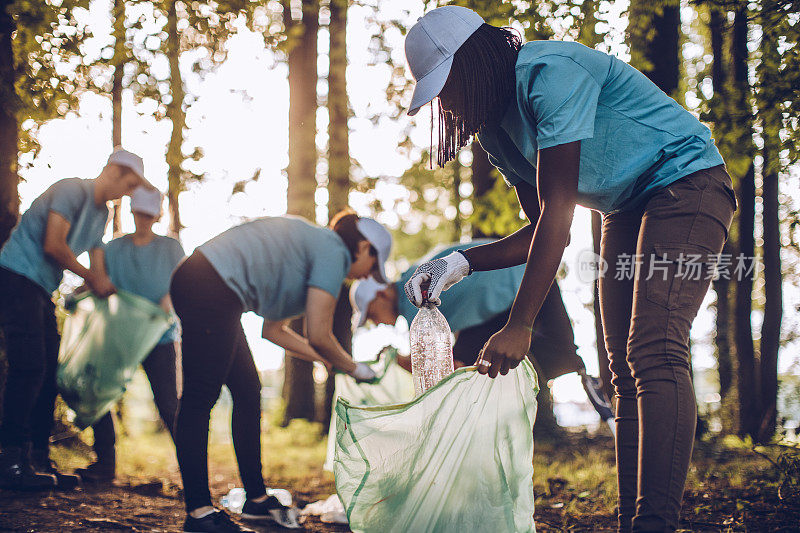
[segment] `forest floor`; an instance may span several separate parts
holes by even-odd
[[[67,531],[180,531],[184,516],[174,451],[167,433],[150,430],[129,429],[118,440],[118,479],[110,486],[87,486],[75,491],[35,495],[0,491],[0,531],[60,532]],[[700,442],[696,446],[682,511],[681,530],[717,532],[800,531],[800,491],[797,484],[782,483],[787,475],[792,479],[792,462],[773,464],[781,449],[768,447],[765,458],[735,439]],[[613,531],[616,486],[612,437],[584,434],[570,433],[556,443],[536,443],[534,464],[535,521],[538,532],[575,531]],[[320,436],[320,425],[295,420],[287,429],[273,426],[265,419],[263,438],[264,473],[269,487],[289,489],[299,507],[334,493],[333,476],[322,469],[326,451],[325,438]],[[229,490],[240,485],[224,413],[215,412],[210,441],[210,473],[213,498],[218,502]],[[69,469],[85,465],[90,459],[90,450],[83,442],[74,438],[69,446],[55,446],[53,455],[61,466]],[[326,525],[311,516],[304,524],[306,531],[320,532],[349,531],[348,527]],[[246,524],[261,532],[287,531],[279,528]]]

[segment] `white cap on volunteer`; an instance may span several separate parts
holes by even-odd
[[[109,157],[107,163],[110,164],[114,164],[126,167],[132,171],[149,185],[149,183],[144,175],[144,167],[142,158],[135,154],[120,147],[116,147]]]
[[[162,207],[163,195],[157,189],[148,187],[140,186],[135,189],[131,196],[131,211],[138,212],[155,217],[160,217],[162,212]]]
[[[366,322],[367,318],[369,304],[374,300],[378,292],[386,288],[388,286],[381,283],[370,277],[363,280],[359,280],[352,285],[350,292],[350,301],[354,312],[353,317],[353,329],[362,326]]]
[[[405,40],[405,52],[408,65],[416,82],[408,115],[414,115],[421,107],[435,98],[441,91],[449,75],[455,53],[461,46],[484,22],[482,17],[470,9],[458,6],[443,6],[427,13],[409,30]]]
[[[382,225],[373,219],[361,217],[356,222],[356,226],[359,232],[370,242],[377,252],[377,262],[375,276],[376,280],[385,284],[388,279],[385,272],[385,263],[390,255],[392,244],[392,237],[390,232]]]

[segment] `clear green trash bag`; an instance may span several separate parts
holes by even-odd
[[[76,414],[75,423],[79,428],[85,428],[100,419],[123,394],[138,366],[147,356],[170,326],[172,319],[160,307],[145,299],[123,291],[119,291],[106,299],[101,299],[89,294],[79,297],[68,312],[62,330],[57,377],[58,386],[63,399]]]
[[[356,406],[341,397],[336,404],[337,428],[334,470],[337,490],[345,508],[352,530],[357,533],[423,532],[534,532],[533,457],[533,425],[536,413],[537,377],[532,365],[526,360],[506,375],[492,379],[478,374],[474,367],[461,368],[409,403],[379,406]]]
[[[374,382],[366,383],[359,383],[353,378],[347,374],[337,373],[335,377],[335,385],[331,421],[329,427],[327,453],[324,469],[332,472],[336,440],[336,417],[335,408],[337,399],[341,397],[347,400],[350,405],[367,406],[404,403],[414,399],[414,388],[412,375],[397,364],[397,349],[392,346],[388,346],[381,351],[377,359],[365,362],[376,372],[377,378]]]

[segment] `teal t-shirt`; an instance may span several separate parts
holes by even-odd
[[[184,250],[178,241],[169,237],[158,235],[148,244],[141,246],[135,245],[130,235],[125,235],[109,242],[104,248],[106,270],[113,284],[118,288],[140,296],[158,305],[168,292],[172,273],[185,256]],[[158,343],[164,344],[176,341],[180,338],[180,332],[176,321]]]
[[[481,324],[511,307],[524,274],[525,264],[517,266],[498,270],[474,272],[441,294],[441,304],[439,308],[447,320],[453,332]],[[418,266],[424,262],[445,256],[457,250],[492,242],[492,239],[484,239],[465,244],[452,244],[443,249],[438,249],[405,271],[396,283],[399,296],[399,312],[410,324],[418,310],[404,295],[404,285],[411,277]]]
[[[652,193],[689,174],[724,163],[707,127],[636,69],[612,56],[577,43],[556,41],[532,41],[523,46],[516,62],[516,102],[511,103],[500,123],[485,127],[478,135],[480,143],[511,187],[523,181],[536,186],[537,150],[581,140],[580,166],[578,184],[578,204],[604,213],[633,208],[645,202]]]
[[[351,254],[341,238],[332,230],[314,225],[298,217],[284,216],[260,218],[229,229],[198,248],[228,285],[240,298],[246,311],[253,311],[268,320],[280,320],[304,314],[308,287],[315,287],[326,291],[337,298],[351,265]]]
[[[94,180],[87,180],[76,178],[68,178],[56,182],[35,200],[23,215],[0,252],[0,265],[31,280],[41,287],[49,294],[57,290],[63,275],[63,268],[53,260],[46,256],[43,250],[49,212],[53,211],[61,215],[71,224],[66,241],[73,253],[78,256],[85,252],[102,246],[102,239],[109,217],[109,210],[106,204],[96,204],[94,198]]]

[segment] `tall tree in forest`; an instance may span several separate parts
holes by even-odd
[[[143,41],[145,45],[134,48],[133,55],[139,72],[134,78],[136,91],[155,100],[159,106],[155,116],[160,119],[166,118],[172,123],[172,129],[166,152],[168,167],[168,198],[169,232],[177,237],[183,227],[180,216],[179,196],[186,188],[188,183],[202,179],[204,175],[195,173],[186,167],[187,160],[199,160],[203,154],[196,146],[189,154],[184,149],[187,110],[194,96],[188,93],[181,66],[188,54],[195,59],[191,71],[201,76],[213,71],[227,56],[225,45],[228,39],[236,30],[235,22],[240,16],[244,16],[246,23],[252,26],[256,4],[245,0],[197,0],[190,3],[183,0],[152,0],[137,2],[138,7],[150,6],[150,11],[145,15],[153,19],[155,30]],[[151,68],[166,58],[167,73],[165,78],[160,74],[162,70]],[[270,41],[269,32],[264,36]],[[141,30],[141,22],[136,28]]]
[[[628,42],[630,46],[631,64],[643,73],[668,95],[674,96],[679,86],[680,77],[679,44],[680,2],[676,0],[649,1],[645,0],[631,0],[629,7]]]
[[[781,261],[781,244],[779,206],[779,179],[781,171],[780,153],[782,148],[780,136],[783,125],[780,96],[781,60],[779,49],[779,30],[782,20],[773,0],[764,0],[760,17],[762,36],[760,47],[761,55],[758,71],[759,79],[758,106],[762,124],[762,191],[764,291],[765,300],[760,345],[760,417],[757,438],[758,442],[769,442],[776,430],[778,387],[778,357],[783,307]]]
[[[709,33],[712,59],[711,74],[713,94],[704,117],[713,123],[716,143],[726,161],[731,153],[730,132],[728,116],[728,56],[726,49],[727,18],[725,10],[714,2],[707,3],[709,22]],[[731,280],[729,275],[720,275],[712,283],[716,298],[716,326],[714,337],[716,349],[720,391],[721,419],[724,433],[734,432],[735,417],[729,415],[736,411],[735,392],[735,368],[731,335],[732,314],[731,299]],[[735,244],[735,233],[733,230],[721,253],[726,257],[732,257]]]
[[[126,44],[126,34],[125,17],[126,13],[124,0],[113,0],[111,13],[112,21],[112,32],[114,40],[113,55],[111,65],[114,70],[112,78],[111,94],[112,106],[112,147],[122,146],[122,99],[124,68],[125,64],[129,58],[129,54]],[[121,218],[121,200],[115,200],[113,204],[113,213],[112,232],[115,237],[122,233]]]
[[[19,213],[18,185],[19,181],[18,167],[21,154],[39,152],[35,134],[38,126],[50,119],[60,117],[77,108],[79,90],[84,84],[80,47],[85,37],[84,28],[79,25],[74,16],[74,11],[88,6],[88,0],[64,0],[57,2],[26,0],[0,0],[0,246],[4,243],[17,221]],[[22,127],[27,120],[30,126]]]
[[[165,50],[169,67],[169,97],[166,107],[166,116],[172,124],[172,130],[166,153],[166,159],[168,166],[168,194],[169,232],[174,236],[178,236],[183,227],[180,216],[179,201],[179,195],[185,187],[184,183],[185,175],[182,167],[185,157],[183,150],[184,133],[186,118],[184,103],[186,97],[183,78],[180,70],[181,38],[178,28],[177,0],[166,0],[164,7],[167,16]]]
[[[734,310],[734,336],[737,359],[737,373],[739,397],[739,432],[756,438],[759,422],[759,406],[757,369],[751,321],[754,269],[748,267],[755,256],[755,180],[753,130],[752,93],[748,76],[749,64],[748,42],[749,14],[746,2],[740,1],[735,4],[733,26],[731,36],[731,56],[732,76],[729,95],[730,121],[733,128],[731,134],[735,149],[726,162],[736,186],[739,208],[737,229],[738,245],[735,251],[742,261],[734,260],[734,267],[742,265],[746,268],[734,268],[733,276],[736,287]]]
[[[600,309],[599,294],[599,278],[593,282],[593,310],[595,326],[595,339],[599,372],[600,377],[603,383],[603,389],[608,398],[614,398],[614,393],[611,384],[611,372],[609,366],[608,354],[605,345]],[[591,48],[595,48],[603,42],[603,36],[597,32],[597,14],[599,6],[598,0],[585,0],[580,8],[579,28],[577,41]],[[602,215],[596,211],[591,211],[591,225],[592,245],[594,254],[599,257],[602,225]]]
[[[347,67],[347,22],[348,0],[330,0],[329,8],[330,12],[329,35],[330,35],[327,108],[329,117],[328,132],[328,190],[329,194],[328,207],[330,217],[350,204],[348,198],[351,186],[350,178],[351,164],[349,146],[349,129],[350,105],[348,100],[346,75]]]
[[[348,206],[348,200],[351,187],[351,163],[349,147],[349,129],[350,105],[347,93],[347,22],[348,0],[330,0],[329,5],[330,17],[329,28],[329,69],[327,78],[328,142],[327,156],[328,166],[328,208],[329,218]],[[337,340],[348,353],[352,353],[352,308],[350,304],[347,283],[340,292],[334,315],[333,332]],[[323,431],[327,431],[330,421],[335,384],[335,376],[331,371],[326,381],[324,404],[318,417],[323,424]]]
[[[287,198],[288,213],[302,216],[313,221],[315,217],[315,205],[317,150],[315,139],[316,133],[317,88],[317,39],[319,24],[319,4],[317,0],[302,1],[302,9],[292,8],[293,2],[284,0],[284,26],[288,41],[289,123],[288,141],[289,163],[287,168],[288,188]],[[284,364],[285,374],[282,394],[285,402],[284,424],[295,418],[315,419],[313,363],[296,358],[287,353]],[[302,320],[295,320],[292,327],[301,330]]]

